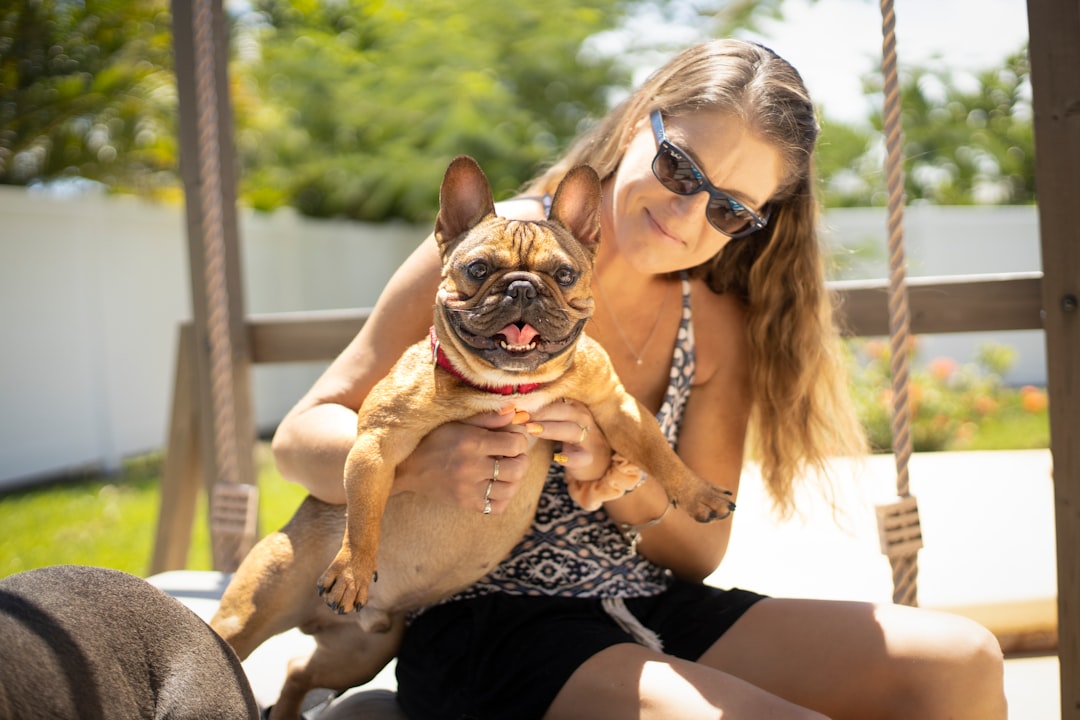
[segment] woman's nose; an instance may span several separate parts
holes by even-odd
[[[706,223],[706,212],[709,199],[708,193],[704,192],[699,192],[691,195],[678,195],[673,193],[671,201],[676,212],[680,217],[696,219]]]

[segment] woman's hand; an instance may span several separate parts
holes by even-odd
[[[550,404],[527,418],[521,413],[510,412],[481,414],[463,421],[444,424],[427,435],[405,462],[398,466],[393,493],[418,492],[442,503],[483,512],[488,499],[493,514],[503,512],[518,491],[527,471],[529,448],[536,437],[556,442],[556,460],[565,466],[568,481],[594,481],[602,477],[610,464],[611,450],[587,408],[577,401],[561,400]]]
[[[603,477],[611,462],[612,451],[604,435],[597,426],[587,406],[575,400],[563,399],[552,403],[533,414],[525,429],[540,438],[556,441],[556,460],[565,467],[567,481],[594,482]]]
[[[393,492],[419,492],[441,503],[483,512],[489,500],[492,514],[502,513],[520,488],[521,481],[525,478],[528,461],[527,452],[531,444],[523,417],[512,412],[500,413],[479,414],[464,421],[447,423],[430,432],[407,459],[398,466]]]

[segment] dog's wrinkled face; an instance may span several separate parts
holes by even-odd
[[[544,381],[560,374],[592,311],[591,280],[593,259],[599,238],[600,185],[594,170],[584,167],[573,170],[560,185],[553,200],[550,220],[541,222],[509,220],[495,216],[491,192],[482,171],[471,158],[460,157],[451,164],[444,179],[435,234],[443,257],[443,272],[436,306],[436,326],[443,348],[456,350],[452,359],[479,380],[509,382]]]

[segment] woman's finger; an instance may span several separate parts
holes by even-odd
[[[569,400],[555,402],[536,412],[525,426],[527,432],[538,437],[555,441],[561,444],[561,450],[556,453],[555,461],[567,467],[567,476],[578,480],[594,480],[602,477],[610,462],[611,450],[604,435],[596,425],[592,415],[586,406],[576,401]]]

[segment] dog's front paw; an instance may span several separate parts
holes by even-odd
[[[675,505],[681,505],[686,512],[698,522],[705,523],[727,519],[735,509],[733,494],[729,491],[711,483],[701,481],[694,490],[686,496],[675,501]]]
[[[318,591],[329,607],[339,614],[343,614],[357,611],[367,602],[370,582],[377,578],[374,567],[367,567],[368,563],[354,562],[351,554],[344,546],[318,581]]]

